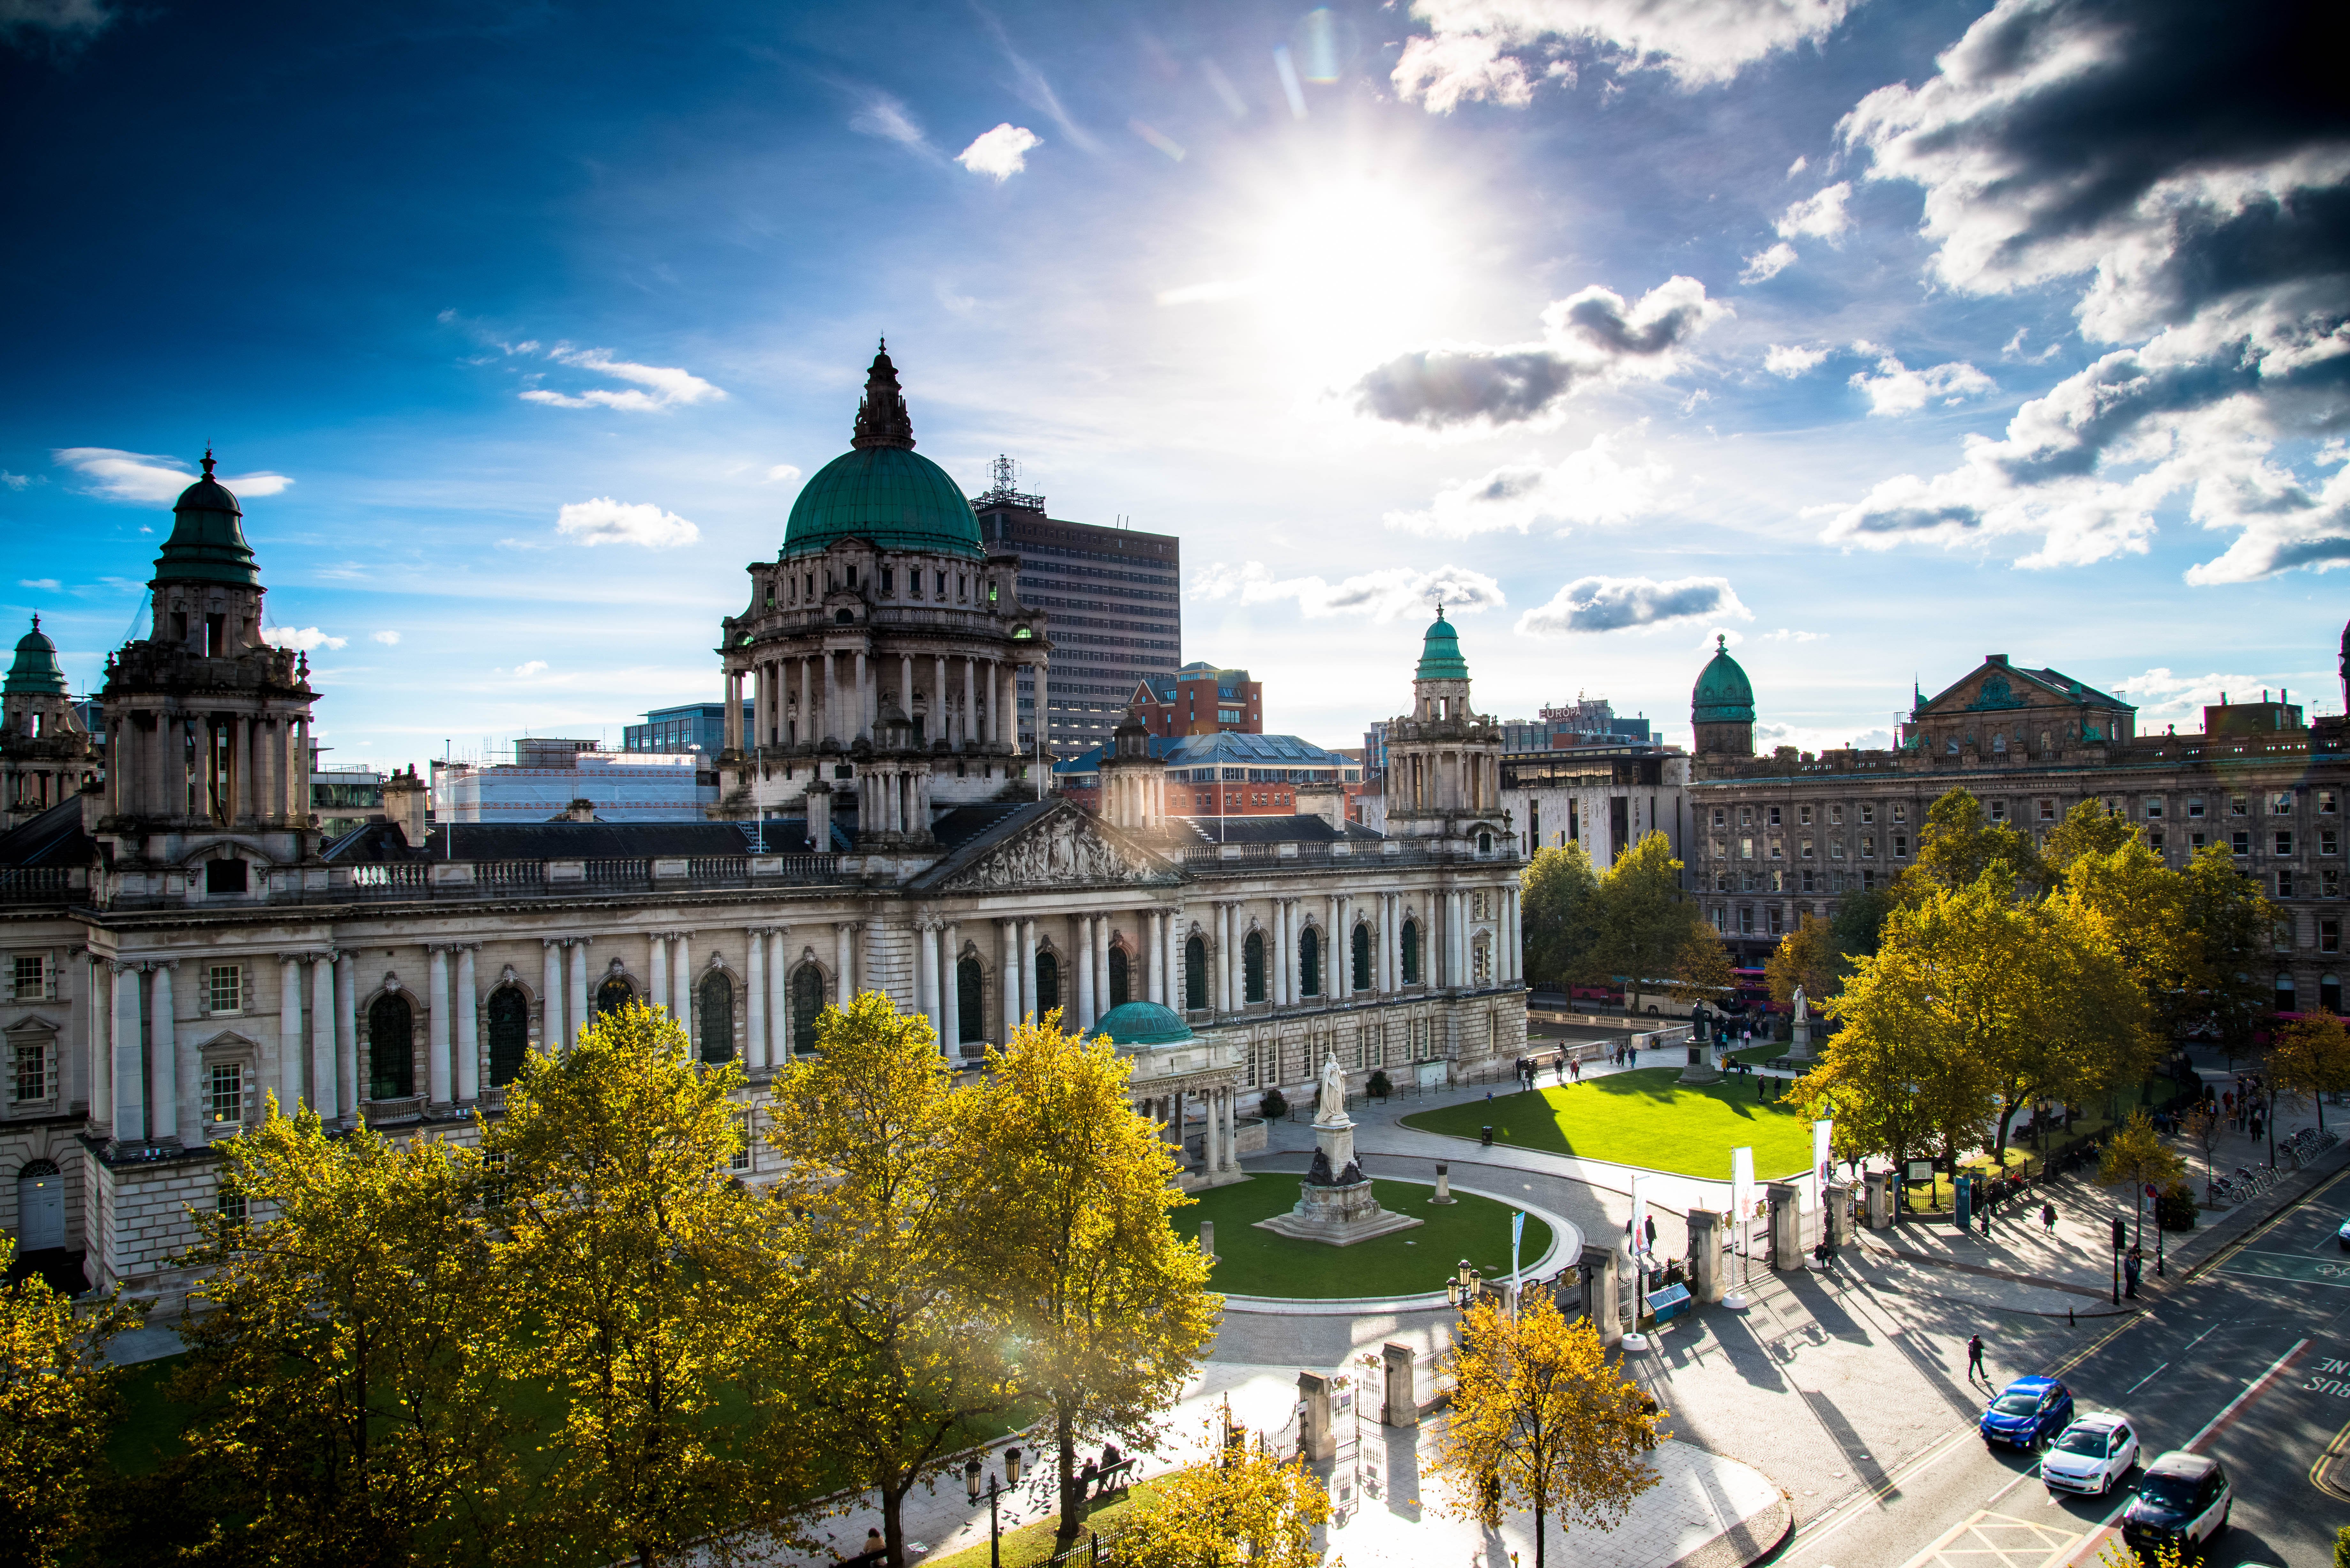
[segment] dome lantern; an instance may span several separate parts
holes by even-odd
[[[256,588],[262,586],[253,553],[241,530],[242,508],[235,495],[213,478],[214,458],[208,447],[202,461],[203,477],[183,491],[174,504],[174,525],[157,559],[151,587],[175,582],[210,583]]]
[[[894,366],[884,349],[874,358],[855,424],[851,450],[825,465],[804,483],[790,510],[782,553],[784,557],[816,554],[841,541],[858,538],[885,550],[932,552],[984,560],[985,553],[976,514],[958,485],[938,464],[916,453],[910,422]]]
[[[32,629],[16,644],[15,659],[5,678],[5,694],[8,696],[67,696],[68,683],[57,659],[55,644],[39,628],[37,613],[32,618]]]
[[[1696,751],[1700,754],[1752,756],[1752,726],[1756,717],[1752,687],[1742,667],[1727,653],[1726,637],[1717,634],[1717,650],[1693,686],[1691,715]]]

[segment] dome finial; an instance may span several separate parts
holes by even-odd
[[[888,447],[911,451],[917,445],[893,363],[886,353],[886,337],[868,370],[868,377],[853,429],[852,448],[861,450]]]
[[[215,463],[212,449],[208,443],[201,462],[203,475],[207,480],[213,477]]]

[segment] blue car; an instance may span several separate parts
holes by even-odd
[[[2008,1446],[2033,1451],[2073,1421],[2074,1398],[2064,1384],[2045,1376],[2028,1376],[2012,1381],[1988,1407],[1980,1420],[1980,1428],[1988,1447]]]

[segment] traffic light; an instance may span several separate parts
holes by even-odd
[[[2111,1219],[2111,1240],[2113,1251],[2119,1252],[2126,1249],[2126,1228],[2124,1220],[2117,1215]]]

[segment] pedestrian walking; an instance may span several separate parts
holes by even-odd
[[[2053,1239],[2054,1230],[2056,1219],[2056,1210],[2052,1201],[2043,1201],[2041,1212],[2044,1234]]]
[[[1990,1381],[1984,1367],[1984,1342],[1978,1333],[1970,1336],[1968,1346],[1969,1352],[1968,1375],[1970,1381],[1980,1376],[1986,1384]]]
[[[1991,1205],[1987,1201],[1982,1207],[1981,1212],[1981,1229],[1985,1240],[1991,1236],[1992,1213]]]

